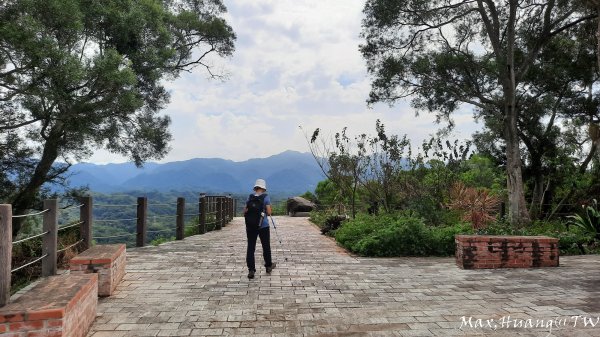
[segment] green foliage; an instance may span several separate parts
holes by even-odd
[[[600,252],[596,244],[591,240],[590,235],[577,226],[566,226],[565,222],[557,221],[535,221],[527,226],[515,226],[502,222],[498,222],[478,231],[479,234],[496,235],[538,236],[546,236],[559,238],[559,247],[561,255],[576,255],[596,252]]]
[[[506,179],[500,170],[494,164],[491,159],[482,155],[478,154],[474,155],[462,164],[463,170],[459,175],[459,179],[468,187],[480,188],[482,187],[491,190],[493,194],[502,195]]]
[[[335,233],[335,238],[339,244],[354,253],[366,256],[449,256],[455,254],[455,245],[454,236],[460,234],[475,234],[470,224],[457,222],[453,225],[443,226],[428,226],[413,212],[400,212],[400,213],[375,216],[360,214],[353,220],[346,221]],[[494,235],[547,236],[559,238],[559,247],[561,255],[574,255],[590,253],[600,253],[600,241],[595,240],[582,228],[574,226],[567,227],[561,221],[537,221],[528,226],[522,227],[512,226],[506,223],[498,222],[476,232],[478,234]],[[326,217],[325,213],[316,213],[310,217],[314,223],[322,223]]]
[[[69,163],[87,158],[100,148],[129,157],[138,166],[153,158],[162,158],[168,151],[170,118],[159,113],[169,101],[169,94],[164,85],[166,81],[195,66],[204,66],[213,77],[218,77],[206,63],[205,57],[214,54],[224,57],[232,55],[235,35],[223,17],[226,9],[220,0],[201,1],[119,0],[90,1],[86,0],[23,0],[0,2],[0,88],[0,131],[0,200],[13,204],[15,213],[20,214],[33,207],[44,183],[64,184]],[[14,221],[14,234],[20,231],[20,221]],[[67,164],[55,163],[61,157]]]
[[[336,240],[344,247],[355,253],[368,256],[418,256],[439,255],[444,256],[454,254],[454,235],[472,232],[468,225],[457,225],[450,227],[427,227],[422,219],[408,212],[398,214],[374,216],[360,215],[355,219],[343,224],[337,231],[335,235]]]
[[[161,244],[175,240],[175,237],[173,236],[171,237],[162,237],[155,239],[150,242],[150,245],[157,246]]]
[[[287,215],[287,206],[286,201],[288,200],[282,200],[278,201],[272,201],[272,214],[275,216]]]
[[[57,249],[62,251],[57,253],[58,267],[60,269],[68,268],[69,260],[78,254],[81,250],[79,245],[73,245],[80,240],[80,231],[78,226],[62,229],[61,228],[78,222],[78,220],[69,222],[61,219],[59,220],[58,243]],[[42,256],[42,236],[15,244],[12,251],[11,262],[12,269],[22,266]],[[12,273],[11,284],[11,293],[15,293],[37,279],[41,276],[41,261],[33,264]],[[39,227],[37,221],[30,221],[28,226],[21,232],[17,239],[24,239],[42,233],[41,224]],[[31,220],[35,219],[35,217],[30,217]]]
[[[184,230],[184,237],[195,236],[193,235],[198,235],[200,231],[198,226],[199,222],[199,218],[198,217],[194,217],[186,222]]]
[[[309,191],[307,191],[301,195],[300,196],[314,203],[318,201],[318,199],[316,195]]]
[[[137,227],[136,223],[137,209],[136,205],[138,196],[146,196],[148,200],[147,224],[148,228],[147,241],[151,242],[157,239],[164,240],[174,236],[176,227],[177,197],[183,197],[187,200],[183,214],[198,214],[198,192],[158,192],[154,191],[148,192],[133,191],[119,194],[111,194],[93,193],[94,204],[93,215],[95,220],[93,237],[107,237],[128,235],[123,237],[107,238],[99,238],[95,240],[100,244],[115,243],[125,243],[129,246],[135,246]],[[187,216],[185,220],[184,237],[199,234],[198,224],[199,220],[198,216]],[[207,231],[215,230],[214,219],[214,214],[207,214]],[[238,200],[238,205],[244,196],[235,196]],[[75,219],[78,215],[72,212],[71,219]]]
[[[315,189],[315,195],[318,201],[318,204],[331,205],[336,203],[345,201],[342,195],[340,190],[332,180],[326,179],[327,180],[320,181]]]
[[[324,228],[326,220],[330,216],[330,212],[326,211],[315,210],[315,211],[310,212],[310,215],[309,220],[320,228]]]
[[[571,220],[568,222],[582,229],[586,233],[598,240],[600,240],[600,208],[598,208],[598,203],[596,199],[593,199],[592,204],[586,206],[582,206],[583,210],[582,214],[576,214],[567,217]]]
[[[330,209],[324,210],[316,210],[311,212],[309,220],[319,227],[321,229],[321,233],[328,236],[335,237],[337,231],[341,224],[342,224],[349,219],[346,215],[342,215]]]
[[[597,145],[587,135],[581,124],[600,121],[600,98],[594,89],[598,82],[595,44],[596,19],[585,2],[557,2],[551,7],[545,2],[526,0],[522,2],[450,2],[439,0],[398,1],[394,0],[369,0],[365,2],[361,50],[372,78],[369,102],[395,104],[410,96],[412,106],[419,110],[433,113],[450,128],[455,125],[451,115],[468,105],[485,126],[484,132],[476,134],[478,150],[489,155],[518,182],[507,186],[510,220],[514,223],[530,221],[524,200],[527,191],[534,217],[540,215],[539,207],[560,185],[567,186],[569,198],[574,192],[566,180],[576,172],[585,172]],[[484,184],[493,189],[480,175],[463,176],[467,183]]]

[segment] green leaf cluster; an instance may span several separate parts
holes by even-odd
[[[454,254],[454,235],[471,233],[472,231],[469,225],[461,224],[445,227],[427,227],[422,219],[413,213],[406,212],[395,214],[389,214],[377,216],[359,215],[354,219],[344,223],[340,229],[334,234],[338,243],[352,252],[362,255],[369,256],[446,256]]]

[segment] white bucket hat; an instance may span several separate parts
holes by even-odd
[[[267,190],[266,185],[266,183],[264,179],[257,179],[254,185],[254,188],[258,187],[264,189],[265,191]]]

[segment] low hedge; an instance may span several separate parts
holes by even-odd
[[[354,219],[344,222],[340,228],[335,231],[335,239],[343,247],[354,253],[365,256],[383,257],[402,256],[452,256],[455,252],[455,242],[454,236],[458,234],[474,234],[470,224],[462,223],[451,226],[434,227],[426,225],[421,217],[412,212],[405,212],[396,214],[387,214],[375,216],[360,214]],[[579,228],[572,226],[568,229],[562,222],[536,222],[524,227],[514,227],[504,223],[497,223],[479,231],[478,234],[501,235],[520,235],[531,236],[544,235],[559,238],[559,247],[561,255],[573,255],[591,253],[600,253],[600,245],[589,236],[582,232]]]
[[[457,234],[472,234],[471,226],[467,224],[461,224],[445,227],[427,227],[422,219],[412,214],[402,214],[373,216],[365,215],[359,215],[354,219],[344,223],[335,233],[335,238],[339,244],[352,252],[366,256],[390,257],[395,256],[449,256],[454,254],[455,246],[453,237]]]

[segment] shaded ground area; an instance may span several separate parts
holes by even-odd
[[[304,218],[275,217],[285,249],[281,249],[271,228],[272,245],[278,266],[271,275],[266,274],[264,267],[258,267],[256,280],[247,280],[245,264],[245,234],[243,219],[238,218],[222,230],[155,247],[128,250],[127,273],[115,296],[100,300],[97,319],[89,336],[195,336],[218,335],[275,336],[450,336],[454,335],[535,336],[600,336],[600,256],[561,257],[560,268],[468,271],[457,269],[452,258],[357,258],[349,255]],[[257,249],[257,266],[261,266],[262,256],[259,243]]]

